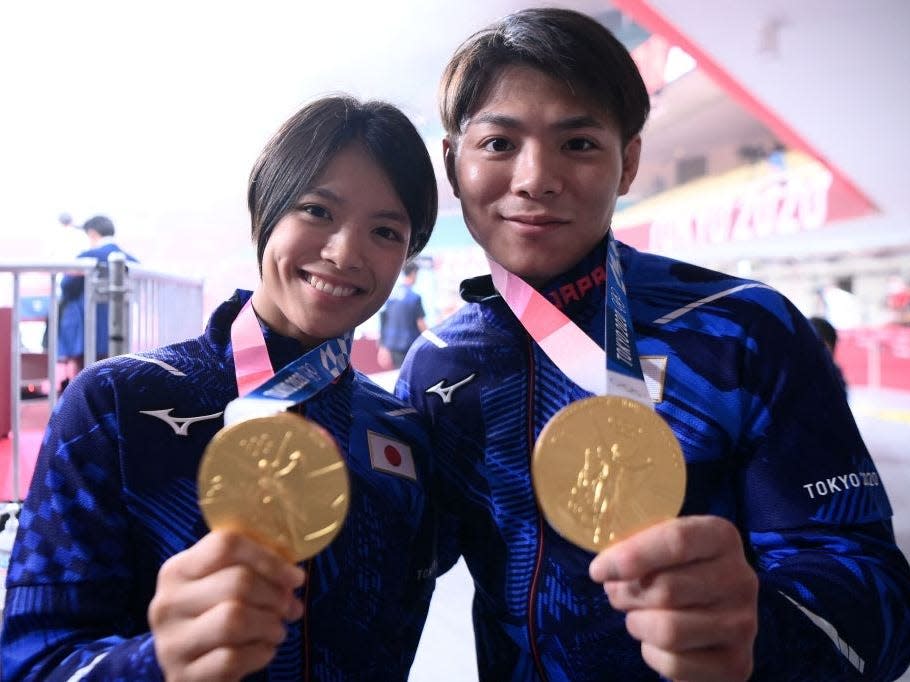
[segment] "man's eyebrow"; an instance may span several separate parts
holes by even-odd
[[[465,118],[465,126],[478,123],[483,124],[489,124],[507,128],[520,128],[520,122],[517,118],[493,112],[488,112]]]
[[[560,130],[569,130],[581,128],[597,128],[602,129],[607,127],[606,122],[591,115],[584,114],[570,117],[557,121],[553,127]]]
[[[592,128],[603,129],[608,126],[604,120],[587,114],[570,116],[557,121],[550,127],[557,130],[571,130],[583,128]],[[486,112],[466,119],[465,125],[476,124],[488,124],[510,129],[517,129],[522,127],[522,121],[515,117],[493,112]]]

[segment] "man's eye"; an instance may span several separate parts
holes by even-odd
[[[566,143],[566,148],[571,151],[586,151],[595,148],[595,145],[591,140],[584,138],[573,138]]]
[[[397,230],[387,227],[379,227],[374,230],[374,233],[384,239],[397,242],[403,242],[405,237]]]
[[[499,152],[509,151],[509,150],[513,149],[513,145],[505,138],[493,138],[486,141],[483,146],[486,151]]]
[[[324,207],[317,204],[307,204],[301,207],[302,212],[303,211],[318,218],[330,218],[331,216],[328,210]]]

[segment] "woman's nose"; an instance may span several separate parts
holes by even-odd
[[[343,227],[331,234],[323,247],[321,254],[323,259],[332,263],[340,270],[357,270],[363,267],[363,257],[360,241],[354,231]]]

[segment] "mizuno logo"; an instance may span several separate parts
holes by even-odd
[[[457,389],[465,385],[474,379],[477,374],[472,374],[456,383],[444,387],[445,379],[441,380],[436,384],[425,391],[426,394],[434,393],[438,395],[442,400],[445,405],[451,403],[453,393]]]
[[[139,411],[140,413],[155,417],[162,420],[169,425],[178,436],[188,436],[188,430],[191,425],[198,422],[219,418],[224,412],[192,417],[172,417],[170,414],[174,408],[169,408],[162,410]]]

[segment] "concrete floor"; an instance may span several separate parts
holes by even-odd
[[[851,404],[858,424],[886,487],[894,512],[893,522],[898,543],[906,556],[910,557],[910,425],[910,393],[852,388]],[[477,679],[476,664],[471,623],[471,602],[473,594],[471,579],[462,561],[439,580],[431,605],[428,620],[410,676],[411,682],[469,682]],[[900,678],[898,682],[910,682],[910,670]]]

